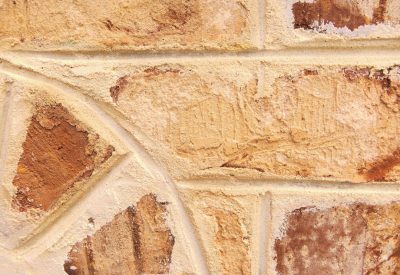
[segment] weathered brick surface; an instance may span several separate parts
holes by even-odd
[[[361,203],[346,205],[340,205],[326,209],[319,209],[315,207],[305,207],[294,210],[288,215],[282,238],[276,240],[275,244],[276,258],[277,263],[276,270],[281,274],[396,274],[400,271],[399,252],[399,228],[400,220],[398,203],[383,205],[373,205]]]
[[[268,29],[266,37],[267,41],[266,47],[270,47],[273,43],[277,47],[284,45],[289,46],[293,46],[303,44],[311,46],[320,46],[325,47],[333,44],[347,47],[350,45],[354,46],[359,45],[366,45],[374,41],[379,43],[379,39],[398,39],[400,28],[400,6],[396,0],[368,0],[364,1],[352,0],[347,1],[335,0],[314,0],[310,1],[298,0],[291,0],[281,1],[269,0],[266,9],[267,18],[266,16],[267,25],[272,27]],[[395,46],[396,42],[384,44]],[[360,38],[370,40],[359,41]],[[332,42],[327,44],[327,41]]]
[[[233,196],[227,195],[221,192],[209,192],[181,190],[181,195],[191,216],[206,253],[209,269],[212,274],[251,274],[252,254],[252,220],[251,216],[255,209],[251,201],[250,197]]]
[[[112,80],[105,76],[112,69],[107,65],[99,69],[98,75],[93,75],[93,67],[69,62],[67,68],[39,59],[25,64],[29,68],[45,74],[53,69],[53,75],[61,80],[63,75],[70,75],[65,81],[74,85],[81,85],[87,94],[109,103],[154,142],[156,148],[163,147],[156,155],[179,177],[209,174],[241,173],[251,177],[268,176],[312,178],[357,181],[394,181],[398,179],[398,135],[400,70],[398,65],[375,66],[371,65],[281,65],[270,63],[248,62],[214,62],[211,70],[205,63],[171,63],[159,65],[120,65],[113,67],[116,72]],[[81,79],[94,78],[81,84]],[[260,68],[266,72],[260,74]]]
[[[64,194],[78,182],[83,181],[91,176],[94,170],[102,163],[108,160],[115,149],[103,141],[95,134],[89,134],[84,125],[75,120],[73,116],[60,103],[58,105],[38,107],[32,118],[23,147],[23,152],[19,162],[13,184],[18,188],[12,203],[21,211],[26,211],[31,208],[40,209],[46,211],[53,207]]]
[[[205,274],[400,274],[399,204],[400,186],[400,2],[396,0],[137,0],[75,1],[0,0],[0,214],[0,274]]]
[[[207,170],[220,171],[224,168],[253,170],[257,174],[261,173],[283,177],[294,177],[336,179],[355,181],[392,181],[398,179],[398,139],[399,83],[400,71],[398,66],[381,67],[361,66],[284,66],[265,65],[277,71],[268,71],[262,76],[256,74],[256,66],[232,66],[229,72],[218,66],[211,76],[203,67],[185,66],[170,64],[160,66],[136,68],[132,74],[119,78],[110,89],[110,95],[119,110],[149,136],[164,143],[180,157],[189,161],[198,171]],[[268,83],[262,89],[257,83],[265,77]],[[147,109],[152,109],[151,115],[143,116]]]
[[[367,1],[363,2],[359,1],[316,0],[311,2],[299,1],[292,4],[292,11],[294,19],[293,24],[295,28],[312,29],[321,32],[326,31],[324,25],[332,24],[336,28],[346,28],[352,31],[360,27],[364,26],[382,24],[400,24],[400,16],[396,6],[396,1],[385,0],[375,1]]]
[[[135,207],[131,207],[116,215],[112,221],[104,226],[92,236],[89,236],[82,241],[74,245],[64,266],[65,270],[68,274],[144,274],[163,274],[168,273],[171,260],[171,256],[174,244],[174,237],[165,222],[166,209],[162,202],[158,201],[155,195],[149,194],[142,197]]]
[[[168,1],[163,0],[159,1],[104,1],[100,4],[95,1],[38,1],[6,0],[0,6],[0,46],[11,48],[54,50],[60,50],[131,49],[139,50],[148,49],[164,50],[175,49],[214,49],[237,50],[255,47],[257,31],[256,24],[256,4],[254,0],[222,1],[178,0]]]

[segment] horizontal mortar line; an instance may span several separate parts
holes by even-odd
[[[400,56],[400,49],[386,48],[354,48],[350,49],[344,48],[333,49],[323,48],[286,48],[288,49],[268,50],[253,50],[237,52],[207,51],[209,52],[183,51],[179,52],[173,51],[162,51],[158,52],[140,51],[114,51],[110,52],[106,51],[74,51],[68,52],[38,51],[2,51],[6,54],[9,53],[31,58],[41,58],[59,60],[98,60],[103,62],[107,61],[136,59],[155,59],[153,60],[172,59],[182,60],[189,59],[225,59],[229,58],[244,59],[255,59],[264,60],[278,58],[291,58],[318,57],[329,58],[335,60],[335,57],[387,57],[395,58]]]
[[[180,180],[176,182],[178,189],[201,190],[209,190],[244,193],[255,194],[270,192],[297,192],[301,195],[301,192],[350,193],[362,193],[387,194],[400,193],[400,183],[361,183],[317,181],[311,180],[295,180],[291,179],[285,180],[233,180],[227,180],[219,179],[215,180],[211,179],[205,180]]]

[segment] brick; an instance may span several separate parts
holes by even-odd
[[[362,1],[352,0],[348,1],[334,0],[314,0],[310,1],[298,0],[288,0],[283,3],[281,1],[269,0],[270,5],[267,6],[267,26],[274,25],[271,29],[267,31],[267,47],[273,44],[278,44],[291,46],[302,44],[321,46],[333,45],[331,43],[344,46],[355,45],[365,45],[365,41],[362,42],[354,40],[354,44],[349,44],[353,38],[367,38],[372,39],[368,43],[373,42],[373,39],[391,38],[398,39],[400,27],[400,6],[396,0],[372,0]],[[396,46],[396,41],[389,45]],[[346,41],[341,40],[346,37]]]
[[[112,221],[101,227],[93,236],[89,236],[80,242],[76,243],[72,248],[64,265],[65,272],[69,274],[144,274],[164,274],[169,272],[169,266],[171,262],[171,256],[174,245],[174,237],[166,222],[166,208],[164,202],[159,202],[154,194],[149,194],[142,197],[136,205],[128,208],[115,216]]]
[[[110,69],[109,65],[97,68],[99,77],[81,84],[87,94],[111,104],[148,137],[153,144],[149,145],[156,158],[165,163],[176,178],[199,176],[232,175],[248,177],[291,177],[350,181],[355,182],[378,181],[395,181],[399,178],[398,141],[399,84],[400,70],[398,65],[313,65],[284,65],[265,63],[265,74],[259,72],[259,63],[245,62],[214,62],[212,68],[204,63],[186,63],[154,65],[120,65],[112,67],[116,72],[112,79],[103,80]],[[93,67],[68,63],[68,70],[38,60],[26,66],[44,73],[54,67],[55,77],[61,78],[63,74],[71,75],[64,81],[77,86],[81,78],[90,78]],[[148,138],[139,140],[144,143],[148,142]],[[258,84],[265,79],[264,86]],[[79,70],[75,75],[71,72]]]
[[[118,80],[110,90],[110,96],[117,102],[117,107],[149,136],[167,143],[178,155],[191,161],[200,170],[215,168],[249,169],[271,175],[310,178],[338,179],[354,181],[389,181],[399,179],[398,141],[399,79],[400,71],[398,66],[382,68],[346,66],[304,67],[289,67],[279,76],[267,73],[266,77],[272,81],[262,93],[258,94],[258,76],[254,75],[241,82],[228,78],[207,78],[203,72],[183,67],[166,66],[147,68]],[[154,110],[150,115],[143,117],[144,109]]]
[[[276,77],[268,75],[267,78],[272,81],[271,88],[267,88],[266,95],[262,100],[265,107],[264,117],[271,117],[268,126],[264,128],[265,136],[253,137],[254,142],[249,144],[245,149],[236,151],[236,157],[226,162],[224,166],[253,168],[283,176],[316,177],[330,179],[340,179],[360,182],[367,181],[394,181],[399,179],[398,147],[399,121],[399,81],[400,71],[398,66],[382,68],[342,66],[310,67],[287,69],[286,73]]]
[[[347,205],[338,205],[324,210],[317,207],[305,207],[299,208],[289,213],[283,231],[283,236],[275,241],[276,259],[277,263],[276,270],[279,274],[394,274],[400,271],[400,262],[398,257],[399,237],[399,227],[400,219],[399,212],[400,206],[397,202],[381,205],[375,205],[363,203],[354,203]]]
[[[209,49],[240,50],[254,47],[257,32],[256,20],[256,1],[250,0],[230,1],[226,0],[220,1],[178,0],[168,1],[164,0],[160,1],[103,1],[100,6],[97,2],[89,1],[48,1],[44,2],[35,0],[31,1],[16,0],[6,1],[0,6],[0,46],[10,48],[44,50],[97,50],[122,49],[145,50],[152,49],[157,50],[188,49],[192,50]]]
[[[204,248],[207,260],[211,274],[251,274],[252,262],[252,213],[256,210],[250,199],[250,196],[234,196],[225,194],[221,192],[181,190],[181,196],[189,213]]]
[[[36,112],[32,117],[23,147],[23,152],[19,161],[13,184],[17,189],[13,202],[14,206],[21,211],[26,211],[30,209],[38,209],[47,211],[51,208],[78,182],[88,179],[99,165],[108,160],[114,151],[113,147],[104,143],[98,135],[90,135],[83,125],[76,120],[62,105],[38,106]]]

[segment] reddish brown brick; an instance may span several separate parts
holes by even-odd
[[[281,275],[288,274],[397,274],[400,270],[400,206],[397,202],[383,206],[363,204],[354,204],[334,207],[324,210],[313,207],[306,207],[297,209],[289,214],[284,229],[284,235],[275,242],[276,259],[277,263],[276,269]]]
[[[164,202],[159,202],[154,194],[150,194],[142,197],[135,207],[131,206],[122,212],[116,215],[111,222],[101,227],[93,236],[89,236],[80,242],[76,243],[72,248],[64,265],[65,271],[71,275],[98,274],[164,274],[169,272],[169,267],[175,240],[166,222],[166,218],[167,210]]]
[[[44,106],[38,107],[31,120],[23,147],[23,152],[18,164],[17,173],[13,181],[13,185],[18,188],[13,201],[15,207],[22,211],[30,209],[39,209],[47,211],[54,206],[67,191],[73,188],[75,184],[89,178],[99,165],[109,159],[115,149],[111,146],[105,144],[98,135],[89,134],[88,130],[72,116],[65,107],[60,105]]]

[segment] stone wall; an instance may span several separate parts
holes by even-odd
[[[47,274],[92,275],[143,274],[311,274],[400,274],[400,2],[395,0],[66,0],[0,0],[0,254],[0,274]]]

